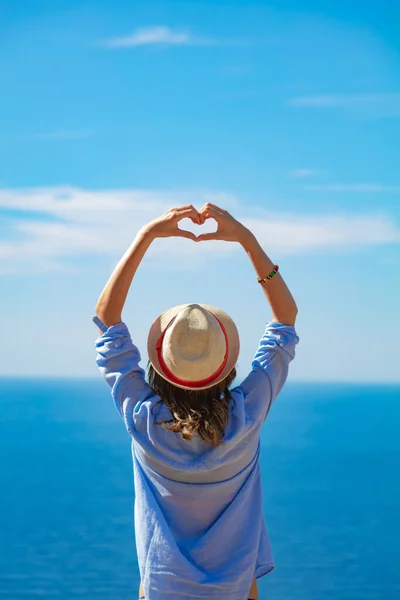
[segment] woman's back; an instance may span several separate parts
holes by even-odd
[[[232,389],[223,442],[216,446],[208,445],[197,434],[190,440],[183,439],[180,435],[161,426],[160,422],[172,420],[171,411],[146,383],[144,371],[139,367],[140,353],[133,344],[126,324],[122,322],[107,329],[98,318],[93,317],[104,333],[96,342],[97,363],[113,392],[113,398],[132,440],[135,488],[135,525],[137,550],[142,583],[148,597],[157,600],[168,598],[199,598],[244,600],[254,577],[260,577],[274,568],[273,557],[263,515],[259,455],[260,451],[259,434],[271,405],[287,377],[288,365],[294,356],[294,347],[298,340],[294,328],[274,322],[268,324],[254,359],[251,372],[242,384]]]

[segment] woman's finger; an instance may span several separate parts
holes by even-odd
[[[191,205],[185,208],[183,206],[181,209],[177,210],[176,214],[177,220],[178,222],[184,218],[190,218],[193,222],[197,224],[201,224],[201,221],[200,216],[197,210]]]
[[[192,204],[188,204],[172,209],[172,210],[180,212],[181,211],[189,209],[194,209],[194,206]]]
[[[193,241],[197,241],[197,237],[191,232],[184,230],[183,230],[178,227],[176,232],[175,235],[175,236],[182,237],[193,240]]]
[[[208,208],[212,208],[219,211],[219,212],[223,213],[226,212],[222,209],[211,203],[208,202],[204,204],[199,211],[199,212],[203,212]]]
[[[208,208],[212,208],[219,211],[222,214],[224,211],[215,205],[214,205],[210,203],[205,203],[201,208],[199,211],[199,213],[205,212],[204,211]]]
[[[223,214],[228,214],[227,211],[216,205],[212,203],[206,203],[208,204],[204,205],[212,208],[218,211]]]
[[[206,219],[205,215],[201,213],[201,209],[200,211],[198,211],[200,223],[199,223],[200,225],[204,224],[204,223]]]
[[[203,215],[207,218],[213,218],[218,222],[221,218],[225,216],[225,215],[214,208],[206,205],[200,212]]]
[[[192,205],[187,205],[174,209],[175,212],[179,214],[181,213],[190,211],[193,212],[193,211],[198,214],[198,212],[196,208]]]
[[[208,233],[199,235],[196,239],[196,241],[202,241],[221,240],[221,234],[219,234],[217,230],[216,232]]]

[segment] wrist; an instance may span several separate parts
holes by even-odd
[[[243,231],[241,231],[237,241],[241,244],[243,248],[247,251],[251,250],[253,248],[258,245],[258,242],[255,236],[249,229],[243,227]]]
[[[145,225],[138,231],[137,237],[150,243],[159,236],[157,234],[152,224],[153,223],[149,223]]]
[[[138,232],[133,243],[135,245],[140,245],[143,249],[145,253],[157,236],[154,231],[147,226],[143,226]]]

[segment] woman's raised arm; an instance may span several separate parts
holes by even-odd
[[[285,325],[294,326],[298,310],[296,303],[282,276],[278,271],[274,277],[260,284],[272,310],[273,320],[281,323]],[[247,238],[246,236],[241,243],[249,257],[259,278],[266,278],[273,270],[275,266],[262,248],[254,235],[250,234]]]
[[[239,242],[247,253],[259,278],[266,278],[273,270],[275,265],[273,263],[263,250],[253,233],[226,211],[212,204],[208,203],[198,212],[207,219],[211,218],[217,220],[218,228],[216,232],[199,236],[196,241],[211,240],[215,239],[219,240]],[[295,322],[298,310],[292,295],[287,286],[283,278],[278,272],[275,276],[265,282],[261,283],[265,295],[271,307],[273,320],[283,324],[293,326]]]
[[[196,237],[193,233],[179,229],[178,222],[185,218],[190,218],[195,224],[200,224],[205,221],[191,204],[178,208],[174,208],[145,226],[141,229],[128,249],[120,260],[109,279],[98,300],[95,311],[100,320],[109,327],[122,321],[122,312],[132,280],[146,252],[154,239],[161,237],[184,237],[195,241]]]

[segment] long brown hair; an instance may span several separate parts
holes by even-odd
[[[170,383],[155,371],[151,363],[148,363],[148,376],[149,384],[164,403],[170,409],[173,419],[166,421],[160,421],[156,423],[171,431],[180,433],[183,439],[190,440],[196,432],[204,442],[210,445],[217,446],[222,442],[228,417],[231,396],[229,388],[236,376],[236,369],[234,368],[223,381],[212,387],[202,390],[182,389]]]

